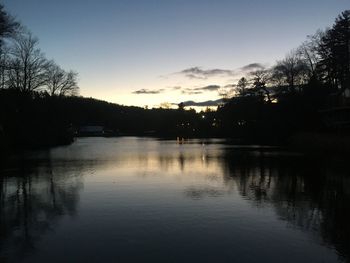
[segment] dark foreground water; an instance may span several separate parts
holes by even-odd
[[[302,156],[271,148],[230,146],[219,140],[192,140],[182,144],[172,141],[128,137],[122,138],[87,138],[77,140],[73,145],[42,151],[27,153],[12,160],[1,170],[0,183],[0,262],[346,262],[350,260],[350,174],[343,163],[328,162],[327,158],[314,161]]]

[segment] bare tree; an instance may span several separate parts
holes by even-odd
[[[282,60],[278,61],[276,65],[273,70],[273,77],[278,80],[282,84],[288,85],[290,91],[295,91],[296,86],[305,83],[307,78],[306,77],[307,68],[304,62],[296,51],[292,51]]]
[[[318,51],[321,40],[321,39],[324,34],[325,33],[320,30],[313,35],[308,36],[306,41],[305,41],[298,47],[296,51],[305,65],[308,72],[308,75],[309,79],[310,79],[316,75],[316,71],[317,65],[319,62],[321,58],[319,55]]]
[[[0,89],[4,89],[8,86],[7,85],[9,66],[9,58],[10,60],[9,53],[9,48],[3,45],[3,46],[0,47]]]
[[[46,80],[45,76],[49,63],[39,48],[37,47],[38,43],[38,39],[32,36],[32,34],[28,32],[25,32],[17,36],[16,36],[10,51],[11,57],[9,64],[9,88],[13,88],[25,92],[29,92],[38,90],[44,86]]]
[[[69,71],[67,72],[60,67],[52,61],[51,60],[50,64],[47,69],[46,74],[46,81],[45,83],[48,91],[51,96],[56,95],[77,95],[79,90],[79,88],[77,84],[77,78],[78,74],[77,73],[73,71]]]
[[[4,10],[4,6],[0,3],[0,89],[4,89],[6,86],[8,72],[9,66],[9,49],[6,44],[5,39],[15,37],[18,33],[20,29],[20,24],[10,15]]]

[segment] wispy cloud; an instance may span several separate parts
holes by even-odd
[[[147,89],[141,89],[139,90],[134,91],[131,93],[136,94],[157,94],[161,93],[165,91],[165,89],[153,89],[155,90]]]
[[[263,64],[255,62],[256,63],[251,63],[235,70],[227,69],[220,69],[216,68],[212,69],[204,69],[201,67],[193,67],[185,69],[179,72],[175,73],[176,74],[184,75],[186,77],[190,79],[199,79],[204,80],[213,77],[230,77],[239,76],[243,74],[248,73],[252,71],[264,69],[265,67]]]
[[[177,91],[181,91],[182,94],[186,94],[191,95],[201,94],[204,92],[216,91],[221,87],[218,85],[207,85],[207,86],[191,88],[184,88],[180,86],[172,86],[168,87],[165,89],[142,89],[131,92],[134,94],[157,94],[165,92]]]
[[[208,91],[216,91],[221,87],[218,85],[210,85],[206,86],[193,89],[195,90]]]
[[[170,87],[170,89],[175,90],[179,90],[183,88],[180,86],[172,86],[174,87]]]
[[[200,87],[194,88],[187,88],[183,90],[182,91],[183,94],[200,94],[204,92],[212,91],[216,91],[222,87],[218,85],[209,85],[207,86]]]
[[[233,70],[221,69],[203,69],[200,67],[191,67],[193,68],[188,68],[176,73],[177,74],[181,74],[191,79],[206,79],[210,77],[221,76],[231,76],[235,73],[234,72]]]
[[[212,77],[226,77],[230,78],[233,83],[237,82],[237,80],[243,76],[255,71],[265,69],[264,65],[258,62],[254,62],[241,67],[234,70],[226,69],[212,68],[214,69],[204,69],[198,66],[185,69],[180,71],[172,74],[182,75],[190,79],[206,80]],[[191,95],[195,95],[202,94],[206,92],[220,91],[220,89],[231,89],[235,87],[235,84],[224,85],[226,86],[214,85],[209,85],[200,87],[186,88],[179,86],[171,86],[164,89],[142,89],[131,92],[134,94],[157,94],[170,91],[179,91],[183,94]]]
[[[188,88],[186,89],[184,89],[180,92],[183,94],[192,95],[196,95],[204,93],[202,91],[198,91]]]
[[[211,100],[199,102],[191,101],[193,100],[183,102],[184,106],[197,106],[204,107],[217,106],[219,105],[223,102],[222,99],[217,99],[219,100]]]
[[[186,77],[190,79],[197,79],[204,80],[208,78],[208,77],[195,74],[189,73],[184,75],[186,76]]]
[[[242,67],[241,68],[242,71],[250,72],[251,71],[265,69],[265,66],[260,63],[253,63],[246,65]]]

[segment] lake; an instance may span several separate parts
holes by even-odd
[[[114,138],[79,138],[71,145],[44,150],[27,152],[13,157],[1,168],[0,217],[0,261],[7,262],[346,262],[350,260],[350,174],[344,163],[328,158],[313,158],[271,147],[251,146],[247,147],[231,145],[220,139],[198,139],[182,141],[132,137]]]

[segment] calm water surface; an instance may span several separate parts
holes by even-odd
[[[119,138],[89,138],[79,139],[72,145],[44,151],[29,152],[12,159],[1,171],[0,182],[0,262],[350,262],[350,173],[340,164],[308,160],[303,156],[271,148],[230,146],[219,140],[191,140],[181,144],[171,141],[131,137]]]

